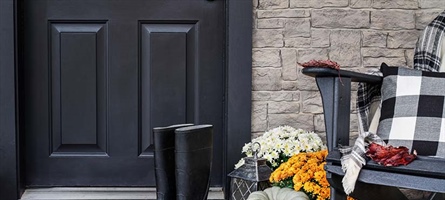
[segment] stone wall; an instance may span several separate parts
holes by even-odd
[[[424,27],[445,8],[445,0],[253,0],[253,63],[252,74],[253,78],[252,99],[252,136],[255,137],[267,130],[282,125],[290,125],[294,127],[316,132],[324,137],[324,123],[322,114],[321,101],[314,79],[301,74],[301,67],[296,63],[302,63],[314,59],[330,59],[339,63],[341,67],[345,69],[365,72],[373,68],[377,68],[383,62],[393,66],[412,66],[414,49],[418,37]],[[351,130],[356,136],[357,130],[357,116],[351,112]],[[353,90],[352,107],[355,107],[355,94]]]

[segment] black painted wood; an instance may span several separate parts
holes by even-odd
[[[250,140],[251,70],[251,28],[252,20],[251,16],[252,6],[250,1],[227,0],[225,13],[226,19],[226,24],[225,28],[226,36],[227,55],[225,58],[226,74],[225,78],[227,86],[224,108],[225,112],[224,139],[225,148],[224,165],[224,175],[231,171],[233,166],[238,160],[240,156],[239,151],[245,141]],[[23,62],[22,55],[25,51],[23,37],[23,2],[18,0],[2,0],[0,5],[0,19],[2,20],[0,24],[0,38],[1,42],[0,65],[2,71],[13,70],[13,66],[18,73],[22,74],[23,68],[21,67]],[[4,200],[17,199],[23,191],[24,179],[25,175],[24,171],[24,167],[19,167],[19,162],[22,158],[16,159],[18,155],[16,152],[22,149],[21,143],[25,140],[19,140],[24,137],[21,132],[2,129],[2,138],[10,138],[6,140],[0,140],[0,147],[6,149],[6,153],[0,155],[7,160],[6,164],[2,162],[2,166],[6,171],[2,170],[0,195]],[[30,94],[26,94],[23,89],[23,79],[18,79],[19,86],[15,88],[15,92],[20,94],[21,103]],[[12,82],[5,81],[0,81],[1,87],[13,88]],[[12,57],[11,52],[20,52],[14,56],[20,58],[16,64],[11,64]],[[8,121],[12,119],[13,114],[9,114],[2,112],[2,120],[6,116]],[[20,113],[19,119],[24,119],[24,109],[18,109],[17,116]],[[13,35],[17,40],[18,46],[13,46],[9,43],[13,40]],[[14,108],[13,104],[3,101],[1,102],[9,108]],[[2,76],[10,78],[14,76],[8,73],[1,73]],[[9,121],[6,126],[11,127],[16,123]],[[12,98],[10,93],[6,95],[9,99]],[[2,99],[6,93],[0,93]],[[19,124],[24,124],[23,120],[19,120]],[[222,176],[226,181],[228,183],[226,176]],[[17,24],[17,29],[12,26]],[[225,191],[228,191],[227,183]]]
[[[350,102],[350,97],[351,79],[348,77],[326,77],[317,77],[316,81],[322,97],[323,107],[324,111],[325,123],[327,139],[328,150],[330,151],[334,149],[338,145],[349,145],[349,140]]]
[[[408,198],[404,196],[402,192],[398,188],[381,185],[363,183],[358,181],[356,187],[361,189],[354,190],[351,196],[357,199],[366,200],[377,200],[375,199],[384,200],[407,200]],[[342,193],[343,189],[342,184],[342,176],[332,173],[327,172],[327,176],[331,185],[335,186],[335,191],[331,189],[331,196],[330,200],[338,200],[347,198],[346,194]]]
[[[107,136],[106,133],[106,106],[107,95],[106,74],[108,57],[106,52],[107,48],[107,26],[104,22],[87,24],[75,23],[70,24],[50,22],[50,41],[51,71],[51,88],[52,116],[60,116],[58,117],[52,117],[51,148],[51,156],[60,156],[69,155],[75,152],[93,153],[99,155],[106,155]]]
[[[360,73],[346,70],[337,70],[329,68],[321,67],[307,67],[302,70],[303,74],[314,77],[340,77],[338,78],[344,77],[351,78],[352,83],[353,82],[362,82],[375,83],[379,83],[382,81],[382,77],[374,75]]]
[[[224,139],[226,144],[225,151],[225,167],[223,172],[225,180],[225,192],[227,198],[229,193],[230,179],[226,175],[234,169],[234,166],[243,155],[240,153],[243,145],[251,140],[251,97],[252,79],[251,75],[252,55],[252,17],[251,15],[253,6],[251,0],[226,0],[226,21],[227,39],[226,75],[225,80],[227,86],[225,108],[225,129],[227,133]]]
[[[349,118],[350,108],[349,104],[343,101],[346,95],[350,95],[350,81],[363,81],[373,83],[379,83],[382,77],[368,75],[342,70],[339,71],[326,68],[305,68],[302,73],[315,77],[322,96],[328,143],[329,153],[325,167],[331,187],[331,193],[334,199],[345,199],[342,186],[341,180],[344,175],[340,161],[341,154],[335,147],[339,144],[345,145],[345,139],[349,138]],[[406,198],[397,189],[398,187],[414,189],[434,192],[445,193],[445,170],[444,172],[445,159],[418,156],[420,157],[407,166],[393,167],[384,167],[370,161],[365,165],[361,171],[353,194],[360,199],[376,199],[377,197],[371,195],[382,195],[377,199],[402,199]],[[437,198],[434,195],[430,199]]]
[[[186,24],[176,24],[166,25],[142,23],[142,37],[141,55],[152,55],[150,56],[143,56],[140,72],[141,80],[141,102],[147,102],[141,104],[142,108],[142,117],[141,132],[142,143],[141,150],[142,155],[149,155],[153,148],[151,132],[152,124],[174,124],[175,121],[192,122],[193,118],[187,120],[187,115],[193,116],[194,110],[193,99],[187,100],[187,96],[193,96],[193,87],[187,88],[187,82],[193,86],[191,73],[187,74],[187,71],[193,71],[194,67],[186,62],[195,62],[194,42],[190,41],[195,35],[194,25]],[[156,117],[157,113],[163,113],[171,113],[169,117]],[[188,52],[187,48],[193,49]],[[175,33],[170,31],[175,29]],[[187,103],[192,105],[187,107]],[[150,50],[156,49],[155,52]]]
[[[339,145],[349,145],[349,132],[350,110],[350,98],[351,78],[344,76],[340,78],[338,76],[324,76],[316,77],[316,81],[321,94],[323,106],[328,150],[330,152]],[[335,182],[333,182],[331,186],[331,196],[335,199],[342,199],[344,195],[335,190]]]
[[[365,183],[395,187],[406,188],[427,191],[445,193],[445,184],[444,179],[439,178],[435,178],[420,176],[409,174],[397,173],[385,171],[371,170],[372,169],[363,168],[360,173],[359,181]],[[344,174],[342,170],[340,165],[326,165],[326,170],[332,173],[337,174],[343,176]],[[363,188],[361,188],[356,185],[356,189],[359,190]]]
[[[154,1],[136,0],[131,2],[102,0],[88,1],[57,1],[49,0],[44,4],[38,1],[25,1],[25,60],[23,77],[26,97],[23,107],[25,111],[26,167],[26,183],[29,187],[52,186],[155,186],[151,134],[152,127],[181,123],[210,124],[214,125],[214,156],[212,172],[212,185],[222,185],[223,175],[223,136],[224,56],[224,1]]]
[[[22,190],[20,182],[20,157],[19,159],[20,152],[17,134],[18,129],[16,126],[17,122],[16,107],[16,75],[15,73],[17,65],[17,51],[16,47],[17,43],[16,39],[17,29],[16,17],[17,7],[15,0],[2,0],[0,3],[0,114],[0,198],[2,199],[9,200],[18,199]]]
[[[365,167],[367,169],[371,169],[375,170],[392,172],[397,173],[413,175],[445,179],[445,172],[443,168],[445,164],[444,159],[437,158],[424,156],[418,156],[413,162],[406,166],[390,167],[386,167],[382,166],[371,160],[368,161]],[[331,151],[327,157],[327,161],[339,165],[340,161],[341,154],[336,148],[335,150]]]

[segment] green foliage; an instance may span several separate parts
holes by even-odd
[[[286,179],[276,183],[271,184],[274,186],[277,186],[281,188],[285,188],[285,187],[293,189],[294,188],[294,184],[292,178],[293,177],[290,177]]]

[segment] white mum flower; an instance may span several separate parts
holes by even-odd
[[[243,146],[242,151],[242,152],[246,152],[249,151],[251,143],[247,143]]]
[[[265,158],[274,167],[279,165],[282,161],[278,160],[282,155],[285,156],[290,157],[301,152],[313,151],[317,151],[326,148],[321,139],[316,133],[312,132],[308,132],[302,129],[296,129],[292,127],[288,126],[281,126],[274,128],[267,131],[258,137],[253,139],[252,142],[245,144],[242,149],[242,152],[249,156],[253,156],[252,149],[252,143],[258,142],[261,146],[261,148],[257,155],[260,157]],[[254,147],[255,150],[258,147]],[[239,162],[237,165],[241,164]]]
[[[245,160],[242,158],[238,161],[237,165],[236,163],[234,168],[237,169],[243,165],[245,164]]]

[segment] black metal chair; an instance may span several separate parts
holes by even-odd
[[[331,200],[346,199],[342,184],[342,178],[344,175],[340,161],[341,153],[337,150],[338,145],[349,145],[349,134],[351,90],[351,82],[361,82],[378,83],[382,82],[382,77],[364,74],[345,70],[337,70],[329,68],[312,67],[303,69],[303,74],[315,77],[315,79],[321,94],[323,105],[326,130],[327,142],[329,153],[325,167],[327,174],[328,180],[331,186]],[[361,200],[370,199],[377,199],[381,200],[388,199],[407,199],[398,188],[403,188],[420,190],[433,192],[428,199],[432,200],[440,199],[444,199],[445,187],[445,159],[442,159],[420,156],[408,166],[394,167],[385,167],[370,161],[362,168],[354,192],[350,195]]]

